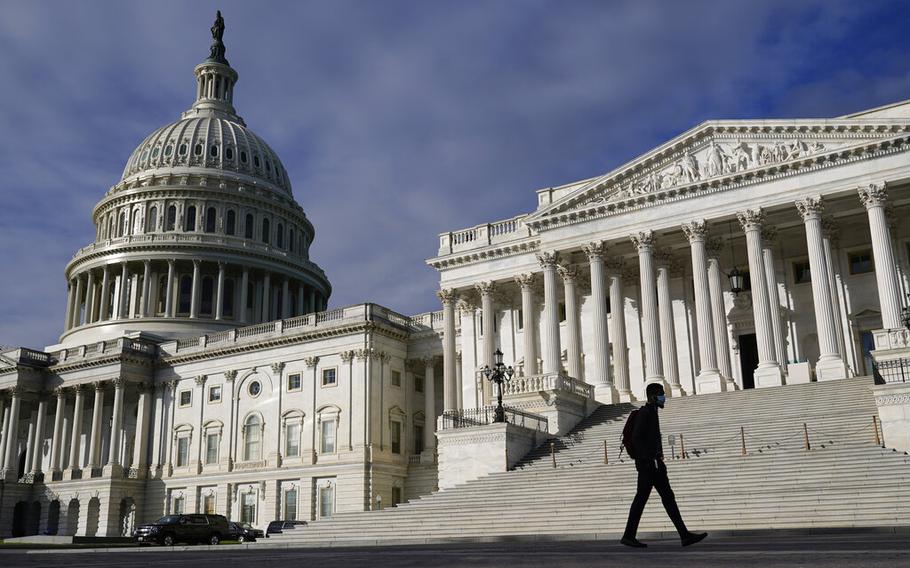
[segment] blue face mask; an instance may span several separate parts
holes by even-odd
[[[656,402],[658,406],[663,407],[664,407],[666,399],[666,395],[660,395],[656,397]]]

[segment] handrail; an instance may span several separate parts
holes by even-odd
[[[906,358],[897,358],[884,360],[873,361],[873,375],[875,384],[880,385],[910,382],[910,359]]]
[[[495,423],[496,407],[491,405],[472,409],[454,410],[444,411],[440,421],[442,430],[446,430],[488,425]],[[542,432],[548,432],[548,419],[543,416],[508,407],[504,407],[506,423]]]

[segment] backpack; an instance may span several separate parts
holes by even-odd
[[[636,452],[634,447],[633,434],[637,415],[641,409],[638,409],[634,409],[629,415],[623,428],[621,436],[621,441],[620,458],[623,448],[624,448],[631,459],[635,459]]]

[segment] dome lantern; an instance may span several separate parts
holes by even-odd
[[[232,103],[234,86],[238,78],[238,74],[229,64],[225,56],[226,49],[223,42],[224,22],[219,10],[214,24],[211,29],[213,41],[210,47],[210,56],[193,69],[197,82],[196,99],[190,110],[183,113],[183,118],[198,116],[210,116],[232,120],[244,124],[242,119],[237,115]]]

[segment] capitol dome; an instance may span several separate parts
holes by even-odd
[[[212,28],[213,40],[209,57],[195,67],[196,91],[194,104],[175,122],[156,129],[139,144],[129,158],[120,179],[94,208],[95,242],[77,251],[66,269],[68,300],[62,344],[70,345],[112,339],[131,332],[144,332],[165,338],[193,336],[279,319],[303,316],[326,308],[332,287],[321,268],[308,257],[315,231],[303,209],[294,199],[288,174],[277,154],[246,125],[233,106],[233,94],[238,75],[225,58],[222,19]]]

